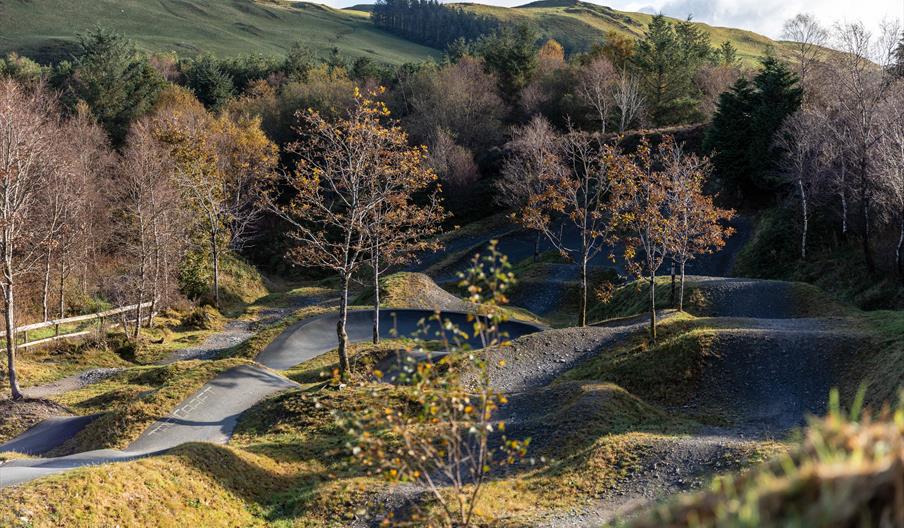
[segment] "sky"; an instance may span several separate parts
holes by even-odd
[[[827,26],[837,21],[863,21],[870,29],[877,29],[885,18],[904,18],[904,0],[586,0],[617,9],[628,11],[660,12],[676,18],[685,18],[691,14],[695,20],[713,25],[743,28],[774,38],[780,38],[784,21],[801,12],[812,13]],[[508,6],[522,5],[530,0],[467,0],[477,3]],[[327,0],[332,5],[342,7],[357,3],[372,3],[372,0]],[[856,6],[856,12],[852,12],[852,6]]]

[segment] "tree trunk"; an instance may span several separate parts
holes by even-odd
[[[48,249],[45,260],[44,279],[42,297],[42,307],[43,321],[45,322],[49,320],[49,294],[50,284],[51,262],[51,250]]]
[[[805,260],[806,258],[808,227],[808,204],[805,190],[802,179],[798,177],[798,186],[800,194],[802,211],[802,227],[801,250],[801,260]]]
[[[211,242],[213,270],[213,285],[214,305],[218,310],[220,307],[220,299],[219,276],[219,264],[220,256],[216,241],[216,237],[212,236]]]
[[[896,259],[897,269],[902,282],[904,282],[904,212],[902,212],[902,217],[900,225],[900,229],[899,240],[896,249]]]
[[[670,301],[671,306],[675,307],[676,299],[676,284],[675,263],[673,258],[671,263],[670,272],[671,278]]]
[[[846,236],[848,229],[848,208],[845,183],[845,169],[842,164],[841,173],[841,185],[840,194],[842,209],[842,236]]]
[[[685,262],[682,261],[680,264],[680,280],[678,300],[678,308],[679,312],[683,312],[683,303],[685,280]]]
[[[17,379],[16,360],[16,336],[14,316],[14,298],[11,266],[7,262],[7,277],[5,283],[4,294],[5,316],[6,340],[6,346],[8,366],[8,374],[11,392],[11,396],[13,400],[22,400],[23,396],[20,390]]]
[[[348,299],[349,277],[347,273],[343,272],[340,277],[340,286],[341,292],[339,310],[339,315],[337,323],[338,350],[340,375],[342,379],[347,379],[350,371],[350,365],[348,355],[348,337],[346,329],[348,310]]]
[[[380,287],[379,280],[380,274],[379,269],[379,250],[376,243],[372,249],[373,277],[374,298],[373,305],[373,313],[372,342],[379,345],[380,339],[380,326],[379,322],[380,316]]]
[[[581,291],[579,311],[579,319],[578,326],[583,327],[587,326],[587,296],[588,286],[587,261],[586,256],[582,256],[582,261],[580,275],[580,285]]]
[[[862,240],[862,248],[867,269],[870,275],[875,275],[875,265],[871,251],[871,232],[868,193],[866,178],[866,160],[862,159],[860,165],[860,190],[861,206],[864,226],[864,234]]]
[[[651,271],[650,276],[650,329],[651,341],[655,346],[657,337],[656,332],[656,308],[655,285],[655,271]]]
[[[533,260],[535,263],[539,261],[540,254],[541,238],[542,234],[541,231],[537,231],[534,250],[534,256]]]
[[[58,304],[59,312],[59,318],[62,319],[65,317],[65,294],[64,290],[65,284],[65,271],[63,261],[61,260],[59,281],[58,285],[59,305]],[[60,326],[59,324],[55,326],[55,335],[60,336]]]

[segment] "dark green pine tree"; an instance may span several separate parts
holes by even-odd
[[[698,111],[700,92],[693,82],[694,75],[704,63],[711,61],[714,55],[708,36],[699,26],[689,21],[684,21],[672,24],[662,14],[653,17],[643,38],[637,41],[633,58],[653,120],[658,126],[692,121],[700,118]]]
[[[504,26],[493,33],[480,39],[476,46],[477,54],[482,57],[487,69],[496,75],[501,93],[511,101],[516,100],[521,89],[530,81],[538,65],[537,52],[538,33],[529,25],[520,25],[513,29],[508,26]]]
[[[769,199],[779,183],[774,170],[774,137],[786,118],[800,108],[803,93],[797,78],[782,62],[770,57],[763,60],[763,68],[752,82],[740,78],[729,90],[720,95],[716,113],[705,137],[704,148],[713,153],[713,161],[718,174],[723,180],[727,191],[749,202],[759,202]]]
[[[115,145],[121,145],[131,122],[151,109],[166,82],[150,64],[144,54],[139,53],[133,43],[120,34],[99,27],[86,35],[80,36],[80,52],[71,66],[66,65],[65,78],[58,81],[66,87],[68,101],[72,103],[80,99],[88,104],[93,114],[108,132]]]
[[[208,56],[204,56],[194,61],[186,73],[186,86],[193,91],[198,100],[208,108],[217,109],[234,95],[234,86],[232,78],[222,70],[216,60]]]

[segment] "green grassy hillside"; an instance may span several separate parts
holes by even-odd
[[[501,20],[517,23],[525,22],[535,24],[546,37],[554,38],[571,50],[587,50],[592,44],[601,42],[604,34],[612,30],[635,38],[641,36],[653,17],[648,14],[619,11],[608,7],[574,0],[542,0],[518,7],[508,8],[469,3],[456,4],[468,10],[495,17]],[[765,54],[766,50],[771,44],[780,55],[784,44],[750,31],[731,28],[715,27],[699,23],[709,35],[714,46],[728,40],[738,49],[739,56],[747,61],[751,61]]]
[[[271,55],[283,55],[293,42],[300,42],[323,54],[336,47],[345,54],[354,57],[366,56],[378,61],[393,64],[422,60],[440,53],[436,50],[410,42],[375,28],[369,21],[366,13],[334,9],[320,5],[305,3],[271,2],[265,3],[249,0],[0,0],[0,55],[14,51],[40,60],[67,57],[77,40],[77,34],[85,32],[98,24],[122,32],[149,51],[175,51],[184,56],[207,52],[225,56],[257,52]]]

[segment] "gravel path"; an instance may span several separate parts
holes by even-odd
[[[701,378],[706,381],[693,400],[680,408],[665,409],[677,415],[718,413],[731,419],[731,426],[705,428],[696,435],[661,439],[644,458],[640,470],[619,482],[617,488],[584,507],[553,513],[537,525],[547,527],[599,526],[627,516],[667,496],[702,486],[712,475],[741,467],[758,440],[784,437],[791,429],[803,424],[806,415],[825,412],[829,390],[838,383],[842,365],[856,361],[856,355],[868,342],[868,337],[840,317],[802,318],[795,307],[792,285],[777,281],[692,277],[693,281],[706,290],[710,311],[720,316],[702,322],[717,330],[710,348],[716,353],[706,360]],[[515,341],[510,360],[511,372],[497,375],[501,391],[524,391],[511,395],[507,418],[517,422],[549,411],[548,402],[536,389],[552,381],[558,373],[589,358],[644,326],[643,317],[614,322],[621,327],[556,330],[530,335]]]

